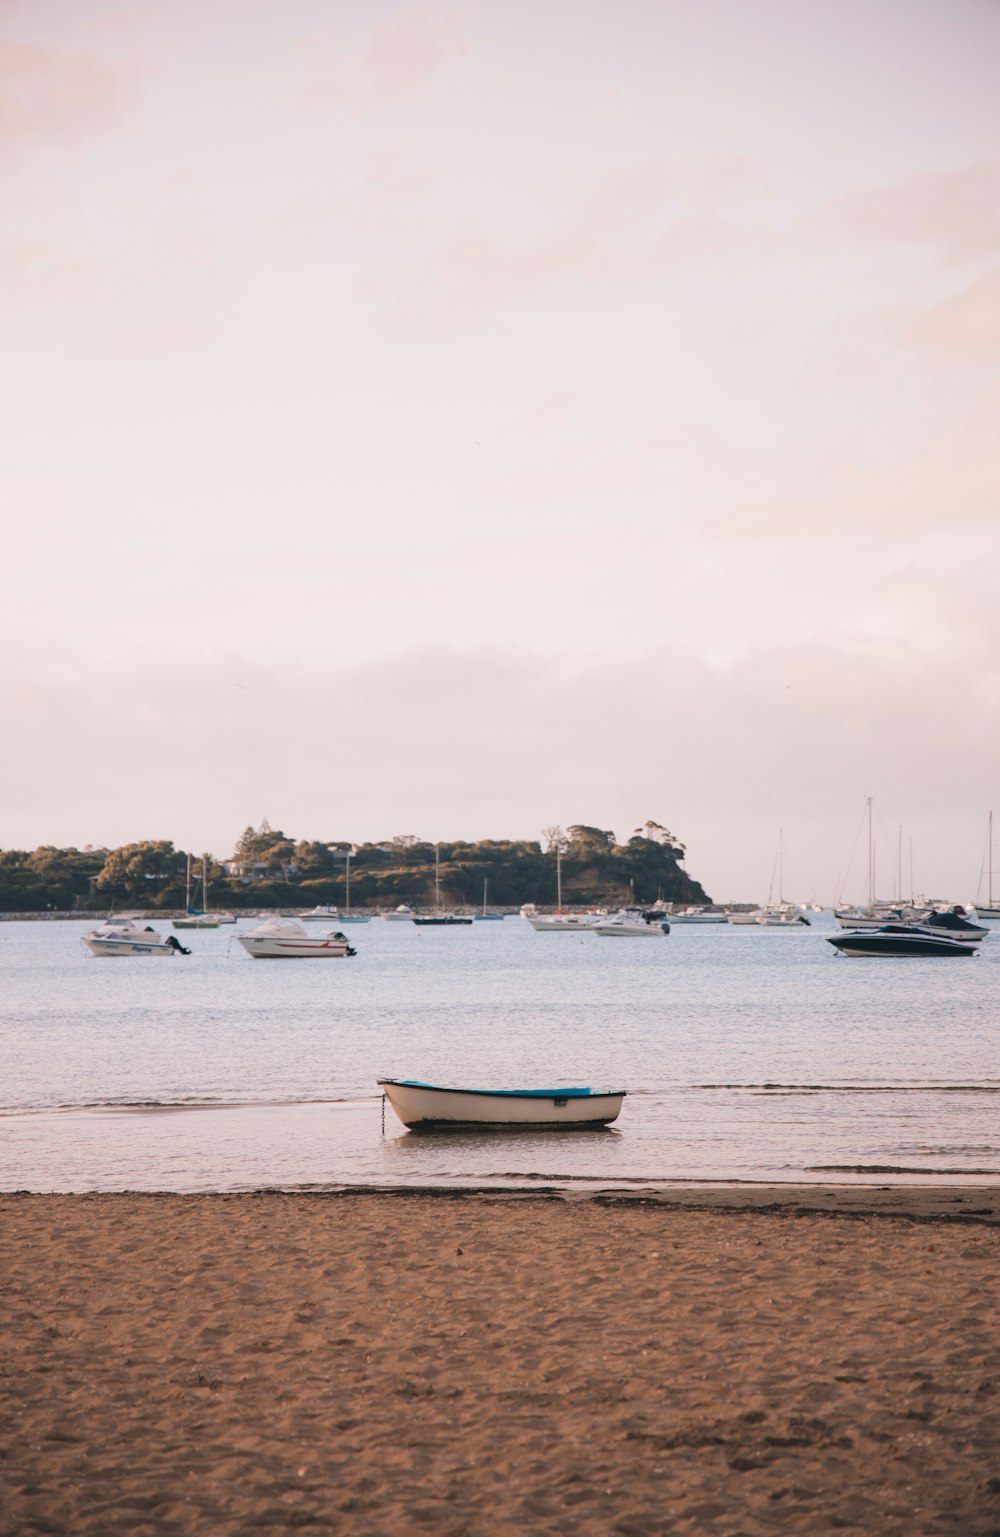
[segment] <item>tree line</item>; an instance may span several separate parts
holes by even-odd
[[[345,905],[349,891],[351,907],[428,906],[434,901],[436,861],[443,903],[461,906],[517,907],[527,902],[553,906],[560,879],[564,905],[664,901],[702,903],[709,900],[701,885],[682,868],[685,846],[661,824],[648,820],[621,844],[613,832],[582,824],[544,829],[540,839],[431,842],[409,834],[359,844],[337,839],[294,839],[265,822],[245,828],[228,858],[179,849],[170,840],[146,840],[110,849],[41,847],[32,851],[0,850],[0,912],[101,911],[127,904],[145,909],[177,909],[185,906],[190,871],[193,905],[200,905],[206,876],[211,907],[250,908],[324,904]]]

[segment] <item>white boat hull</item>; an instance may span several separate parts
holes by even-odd
[[[664,938],[669,931],[658,924],[616,924],[611,923],[594,925],[594,932],[603,937],[649,937]]]
[[[403,1124],[413,1130],[481,1129],[485,1130],[594,1129],[611,1124],[619,1115],[625,1091],[595,1093],[589,1090],[513,1091],[487,1091],[454,1089],[395,1080],[378,1080],[384,1095]]]
[[[92,936],[84,936],[82,943],[96,956],[173,956],[183,952],[163,941],[145,942],[134,940],[117,940],[109,938],[96,938]]]
[[[341,958],[347,955],[349,947],[345,940],[334,940],[331,936],[296,938],[285,938],[270,936],[256,936],[251,934],[238,936],[241,945],[252,958]]]
[[[575,932],[593,930],[599,918],[593,915],[542,915],[534,916],[528,915],[527,920],[533,929],[538,932]]]

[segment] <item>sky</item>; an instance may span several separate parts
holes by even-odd
[[[781,843],[783,896],[803,901],[865,894],[857,826],[873,797],[879,892],[907,889],[971,901],[982,869],[987,812],[1000,806],[1000,96],[1000,7],[991,0],[125,0],[0,0],[0,492],[3,516],[0,700],[0,847],[112,845],[154,837],[226,857],[244,827],[265,818],[294,838],[536,838],[544,827],[582,822],[627,835],[651,817],[687,844],[687,868],[717,900],[764,900]]]

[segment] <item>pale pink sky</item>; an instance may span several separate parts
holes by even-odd
[[[5,514],[0,845],[114,843],[150,835],[225,854],[245,823],[265,816],[294,836],[537,836],[540,826],[583,819],[625,833],[651,815],[687,838],[691,868],[718,897],[764,896],[780,828],[792,895],[834,894],[866,794],[875,795],[886,849],[902,827],[924,889],[974,896],[987,809],[998,808],[1000,209],[1000,8],[984,0],[601,0],[289,0],[279,8],[261,0],[8,0],[0,5],[2,495]]]

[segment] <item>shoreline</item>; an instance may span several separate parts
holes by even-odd
[[[615,1184],[583,1179],[578,1184],[541,1179],[537,1183],[381,1184],[266,1185],[230,1190],[111,1190],[55,1191],[20,1189],[0,1190],[0,1210],[5,1202],[194,1202],[215,1203],[271,1200],[309,1203],[384,1200],[520,1205],[533,1201],[573,1206],[666,1209],[707,1214],[735,1213],[785,1217],[882,1218],[1000,1227],[1000,1184],[856,1184],[742,1181],[729,1179]]]

